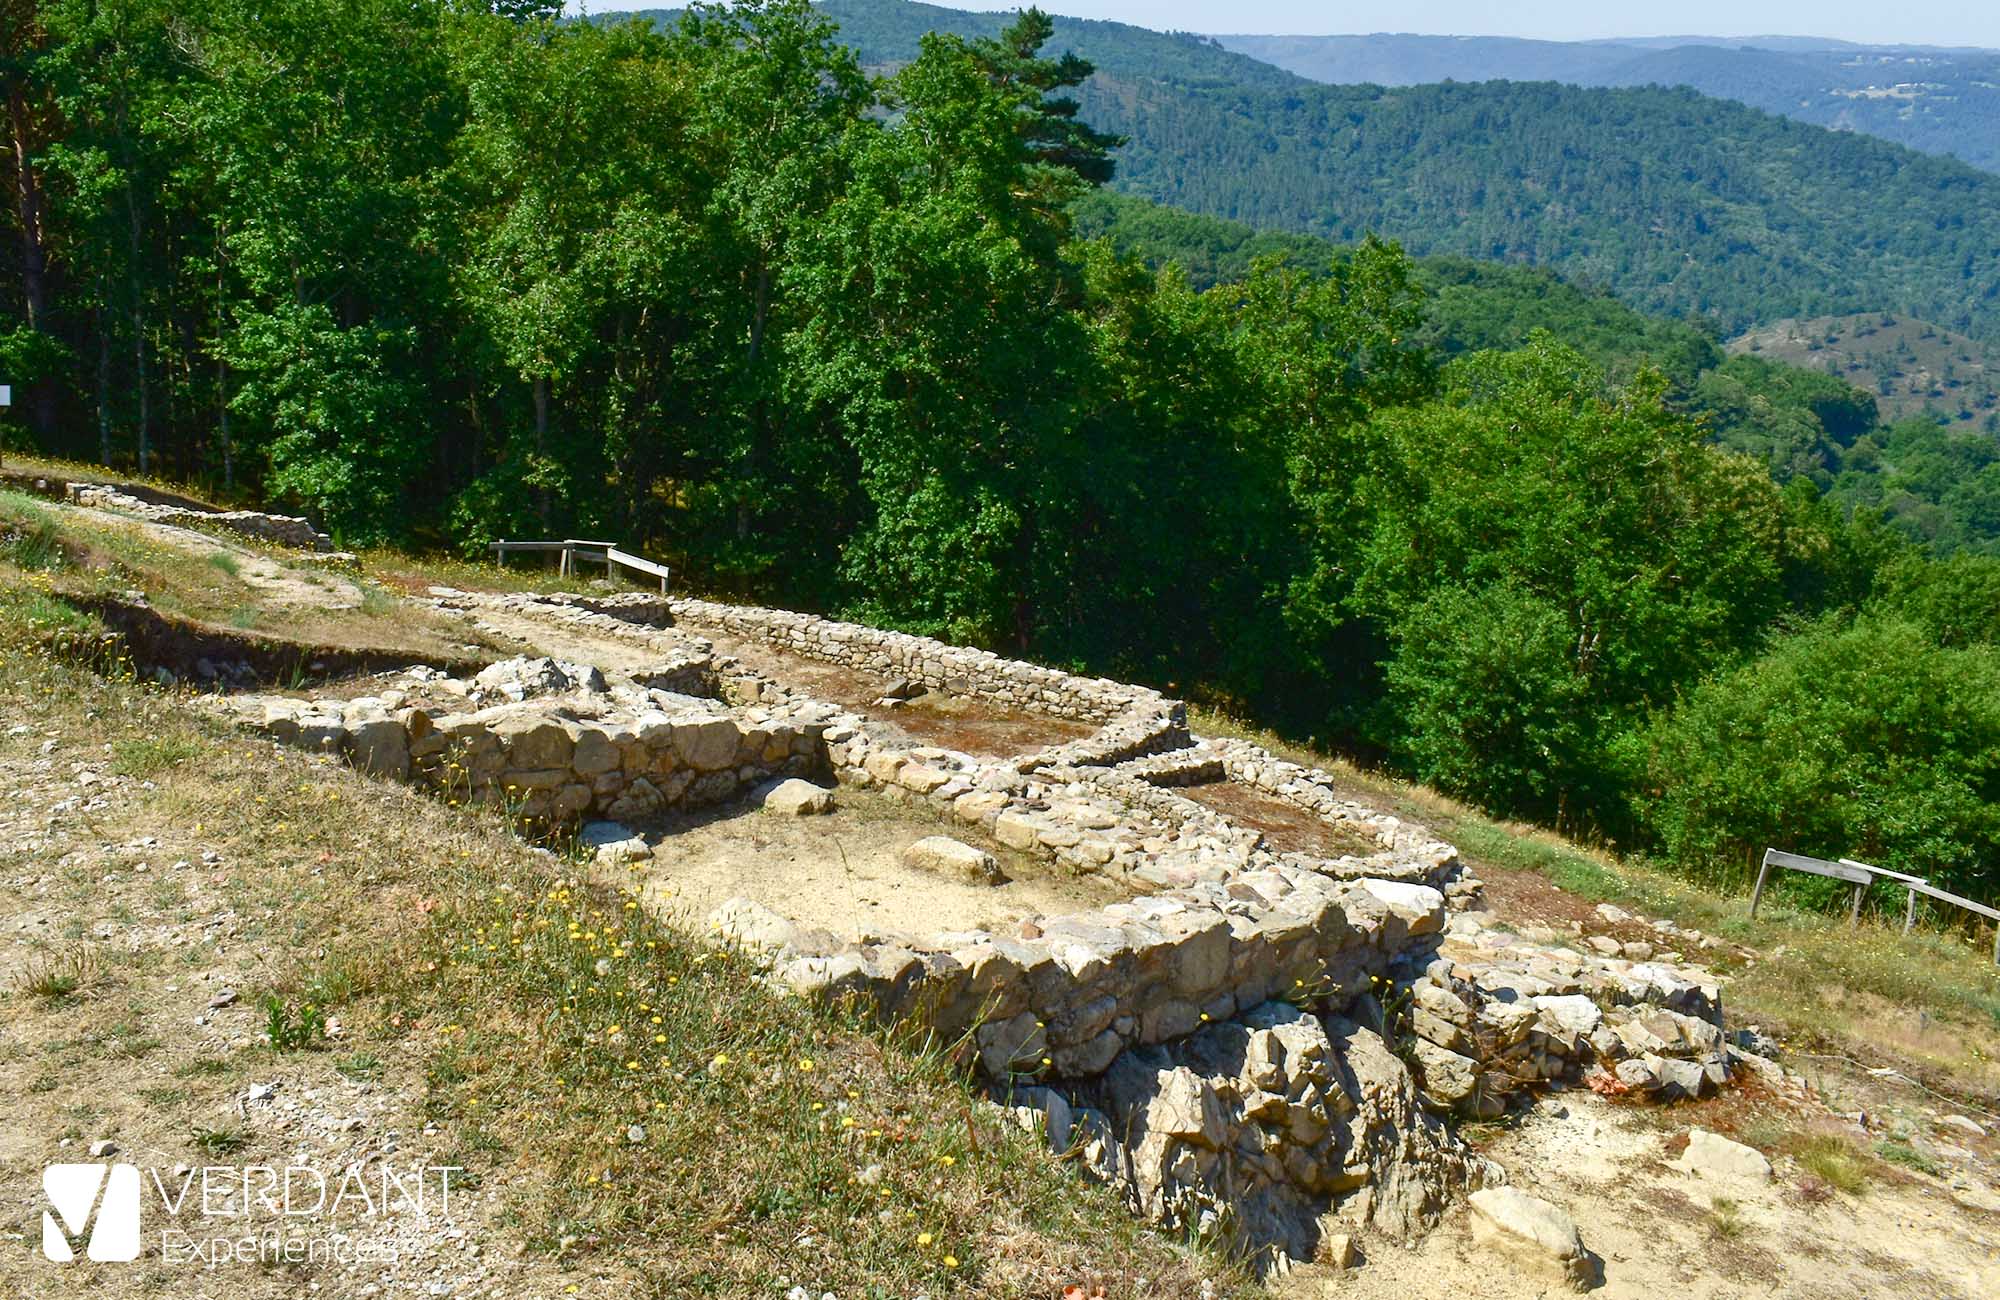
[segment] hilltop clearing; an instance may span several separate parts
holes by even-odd
[[[1892,419],[1932,413],[1952,427],[2000,435],[2000,355],[1983,343],[1921,320],[1905,319],[1891,312],[1784,320],[1748,332],[1728,342],[1729,351],[1821,370],[1875,395],[1885,415]]]

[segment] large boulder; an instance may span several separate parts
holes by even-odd
[[[998,884],[1005,880],[993,855],[946,836],[928,836],[910,845],[903,851],[902,862],[908,867],[982,885]]]
[[[1553,1267],[1576,1289],[1585,1290],[1597,1280],[1597,1263],[1587,1250],[1571,1217],[1555,1205],[1509,1186],[1482,1188],[1469,1197],[1476,1237],[1533,1263]]]
[[[785,948],[795,937],[797,929],[791,922],[755,901],[738,896],[725,901],[708,914],[712,930],[725,942],[752,953],[771,953]]]
[[[1766,1183],[1772,1178],[1772,1166],[1765,1156],[1753,1148],[1701,1128],[1690,1129],[1688,1145],[1676,1162],[1681,1169],[1711,1177],[1750,1183]]]
[[[501,661],[486,668],[473,677],[469,694],[478,703],[519,702],[538,696],[560,694],[578,690],[596,694],[608,690],[603,676],[595,667],[547,658],[524,658]]]
[[[1425,1092],[1435,1101],[1445,1106],[1456,1106],[1474,1093],[1479,1081],[1479,1063],[1421,1038],[1412,1041],[1413,1052]]]
[[[799,778],[790,778],[762,788],[758,804],[764,811],[783,816],[809,816],[831,812],[834,807],[834,792]]]
[[[652,849],[646,841],[621,824],[609,821],[597,821],[585,824],[579,834],[579,842],[585,847],[591,849],[600,864],[615,865],[652,858]]]
[[[726,716],[698,720],[676,721],[672,733],[675,752],[683,763],[698,772],[711,773],[730,767],[734,762],[742,735],[735,722]]]

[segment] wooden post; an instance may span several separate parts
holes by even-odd
[[[1915,916],[1917,895],[1915,889],[1909,889],[1908,894],[1905,923],[1902,933],[1907,936],[1913,928]]]
[[[1750,918],[1754,921],[1765,887],[1771,865],[1768,856],[1760,865],[1753,892],[1750,908]]]
[[[1858,883],[1855,887],[1850,916],[1850,927],[1857,927],[1859,915],[1866,886]]]

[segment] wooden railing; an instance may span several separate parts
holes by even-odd
[[[1903,932],[1909,933],[1915,922],[1917,896],[1922,895],[1966,910],[1995,922],[1994,962],[2000,966],[2000,910],[1935,887],[1924,878],[1845,858],[1832,862],[1768,848],[1757,874],[1749,913],[1754,919],[1772,867],[1777,867],[1844,881],[1855,885],[1850,912],[1850,925],[1857,924],[1862,900],[1869,886],[1880,881],[1905,889],[1908,894]]]
[[[669,567],[622,550],[615,543],[577,539],[559,541],[496,541],[488,546],[503,564],[508,554],[519,551],[560,552],[559,573],[567,577],[575,572],[578,560],[605,563],[607,576],[615,566],[643,574],[658,581],[661,594],[668,594],[671,572]]]

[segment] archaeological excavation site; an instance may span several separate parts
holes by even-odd
[[[1175,1230],[1231,1234],[1267,1273],[1348,1249],[1342,1234],[1364,1227],[1408,1238],[1505,1175],[1454,1136],[1454,1116],[1492,1119],[1554,1087],[1672,1100],[1710,1096],[1747,1071],[1777,1089],[1797,1084],[1724,1028],[1721,992],[1701,967],[1704,937],[1683,932],[1577,952],[1525,941],[1481,919],[1481,882],[1428,830],[1346,796],[1328,773],[1285,761],[1247,741],[1192,734],[1184,704],[1153,691],[807,614],[646,595],[491,595],[438,587],[426,598],[479,632],[545,648],[459,678],[424,666],[343,683],[341,691],[221,694],[212,707],[277,740],[457,799],[504,804],[525,820],[573,823],[606,872],[644,872],[647,903],[758,960],[773,981],[802,997],[852,1003],[955,1044],[998,1101],[1087,1176],[1119,1183],[1140,1215]],[[1482,1200],[1505,1231],[1522,1232],[1535,1207]],[[1587,1255],[1558,1242],[1556,1260],[1578,1286],[1591,1278]]]
[[[973,1104],[961,1125],[1004,1130],[1064,1186],[1111,1195],[1128,1224],[1219,1258],[1251,1287],[1284,1297],[1444,1293],[1478,1278],[1507,1299],[1577,1290],[1638,1297],[1679,1276],[1704,1300],[1739,1296],[1737,1276],[1783,1277],[1729,1233],[1807,1234],[1834,1212],[1809,1143],[1772,1149],[1769,1114],[1813,1132],[1882,1129],[1879,1115],[1844,1108],[1760,1027],[1725,1017],[1725,986],[1760,955],[1709,929],[1584,900],[1512,865],[1487,872],[1377,784],[1276,751],[1158,691],[816,615],[575,582],[541,589],[489,568],[374,576],[303,521],[46,478],[33,486],[68,558],[57,594],[98,622],[58,643],[262,757],[287,795],[338,776],[458,823],[478,812],[540,865],[555,900],[594,890],[743,969],[772,995],[943,1061]],[[1984,1267],[1947,1218],[1905,1235],[1870,1229],[1805,1272],[1826,1288],[1869,1275],[1889,1254],[1947,1249],[1960,1272]],[[55,852],[61,827],[153,787],[79,762],[83,794],[22,807],[23,852]],[[373,1083],[294,1085],[261,1074],[227,1104],[249,1132]],[[64,733],[14,725],[16,782],[30,796],[63,762]],[[1948,1149],[1983,1170],[1984,1126],[1955,1114]],[[235,989],[223,987],[197,1021],[211,1037],[240,1009]],[[276,1020],[227,1040],[254,1057],[291,1031]],[[229,856],[201,839],[178,851],[207,871],[224,880]],[[554,1023],[584,994],[550,991],[522,1004]],[[427,1287],[492,1277],[477,1267],[411,1275]],[[612,1131],[617,1145],[646,1142],[657,1111]],[[708,1049],[702,1078],[729,1074],[732,1052]],[[503,890],[504,911],[519,946],[525,914]],[[108,853],[163,855],[148,834]],[[233,932],[207,920],[186,953]],[[1957,1205],[1983,1205],[1977,1182],[1960,1179]],[[338,854],[297,859],[317,877]],[[1134,1294],[1215,1294],[1174,1286]]]

